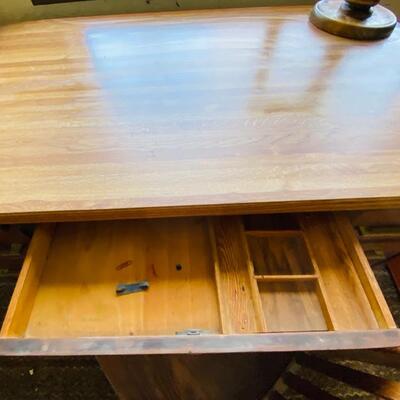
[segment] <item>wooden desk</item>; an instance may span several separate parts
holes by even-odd
[[[0,28],[0,222],[56,221],[188,215],[288,211],[353,209],[400,206],[400,29],[385,41],[370,43],[355,42],[322,33],[307,23],[309,7],[285,7],[147,14],[53,20],[21,23]]]
[[[290,351],[392,347],[400,345],[400,334],[347,217],[339,214],[276,216],[244,216],[250,213],[262,213],[400,207],[400,30],[385,41],[373,43],[354,42],[320,32],[307,23],[309,7],[291,7],[131,15],[31,22],[0,27],[0,222],[32,222],[228,214],[242,214],[238,217],[191,218],[40,225],[33,236],[0,336],[0,355],[96,355],[121,398],[147,398],[147,388],[152,387],[156,398],[166,398],[178,376],[194,376],[200,388],[212,379],[234,382],[224,396],[216,388],[198,398],[236,398],[242,381],[234,360],[246,360],[247,399],[261,384],[252,378],[265,362],[283,369]],[[223,367],[210,358],[180,356],[179,354],[270,352],[263,362],[256,355],[230,357]],[[116,283],[150,280],[149,292],[120,297],[115,294]],[[174,335],[189,328],[200,328],[204,336]],[[149,358],[149,354],[175,354],[175,358]],[[271,382],[277,378],[268,366]]]

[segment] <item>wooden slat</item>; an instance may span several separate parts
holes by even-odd
[[[352,257],[349,255],[347,246],[344,241],[333,214],[308,214],[300,218],[302,227],[307,241],[311,256],[318,267],[322,282],[324,286],[325,296],[329,301],[329,313],[334,320],[334,328],[338,330],[371,329],[378,329],[378,323],[354,266]]]
[[[312,245],[308,236],[303,233],[305,242],[314,271],[317,278],[317,283],[316,290],[327,327],[330,330],[335,330],[338,325],[334,314],[334,310],[329,297],[323,280],[321,274],[318,262],[314,254]],[[303,226],[303,221],[301,217],[298,217],[298,222],[300,226]]]
[[[271,282],[281,282],[300,281],[314,281],[318,279],[318,275],[255,275],[255,279],[258,281]]]
[[[316,386],[311,382],[296,375],[290,372],[286,372],[283,376],[284,383],[292,389],[301,394],[310,400],[340,400],[340,398],[333,395],[323,390]]]
[[[320,302],[321,307],[326,323],[328,330],[335,330],[337,326],[336,319],[333,312],[333,308],[331,304],[331,299],[329,299],[325,286],[319,274],[318,276],[317,283],[316,291]]]
[[[250,275],[248,255],[243,238],[241,221],[239,217],[222,217],[210,219],[210,235],[213,246],[216,277],[222,324],[223,333],[250,333],[259,332],[265,330],[262,311],[256,298],[258,294],[254,292],[254,287],[251,281],[255,279]]]
[[[244,230],[243,219],[241,216],[240,221],[240,230],[241,242],[244,249],[247,262],[247,269],[250,279],[250,283],[251,287],[254,306],[256,314],[257,320],[259,326],[263,332],[267,332],[268,330],[267,322],[265,316],[257,280],[255,278],[255,269],[253,261],[250,253],[249,244]]]
[[[396,324],[377,281],[367,259],[354,230],[348,218],[341,214],[336,214],[335,217],[337,228],[341,235],[345,246],[360,280],[376,318],[381,328],[395,328]]]
[[[49,339],[40,339],[0,338],[0,356],[46,356],[93,355],[187,354],[262,352],[290,352],[359,349],[368,349],[400,346],[400,330],[390,330],[342,332],[307,332],[285,333],[264,333],[241,335],[211,335],[189,336],[170,336],[92,337]]]
[[[301,365],[319,372],[321,372],[331,377],[341,381],[349,385],[382,397],[388,400],[398,400],[400,397],[400,382],[389,380],[379,377],[328,361],[321,358],[312,356],[305,354],[298,354],[296,357],[296,361]]]
[[[16,286],[6,315],[3,324],[1,331],[1,336],[13,337],[22,335],[24,332],[28,323],[36,294],[39,287],[39,283],[53,237],[55,226],[54,224],[39,225],[35,232],[20,273],[18,281]]]

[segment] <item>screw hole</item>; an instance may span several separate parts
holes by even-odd
[[[181,264],[176,264],[176,269],[177,271],[181,271],[183,268]]]

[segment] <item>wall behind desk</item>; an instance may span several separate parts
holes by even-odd
[[[37,6],[33,6],[31,0],[0,0],[0,24],[28,20],[61,17],[92,15],[110,14],[131,12],[164,11],[187,9],[216,8],[258,6],[275,5],[288,5],[313,4],[314,0],[95,0]],[[400,0],[383,0],[382,3],[390,6],[400,16]]]
[[[282,4],[284,0],[97,0],[83,1],[37,6],[33,6],[31,0],[0,0],[0,22],[4,23],[27,20],[61,17],[112,14],[134,12],[169,11],[174,10],[191,9],[237,7],[258,6]],[[312,4],[313,0],[285,0],[284,4]]]

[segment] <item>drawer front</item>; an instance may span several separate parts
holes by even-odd
[[[38,226],[32,240],[1,332],[0,354],[13,354],[13,349],[20,354],[65,354],[74,349],[80,353],[97,354],[150,354],[189,352],[258,351],[282,351],[343,348],[400,346],[400,336],[386,303],[347,216],[336,214],[289,215],[272,215],[184,218],[51,224]],[[147,290],[121,295],[116,292],[117,285],[145,281],[150,285]]]

